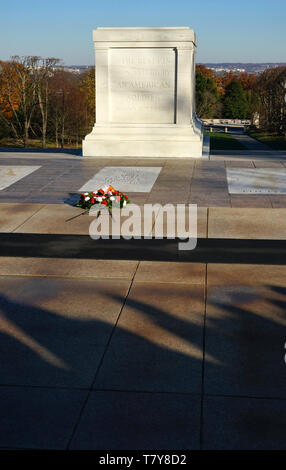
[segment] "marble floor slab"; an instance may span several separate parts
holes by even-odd
[[[3,384],[14,386],[84,388],[90,388],[96,372],[108,343],[112,331],[122,308],[130,283],[129,279],[112,279],[76,278],[61,278],[40,276],[12,276],[0,276],[0,326],[1,332],[0,389]],[[3,404],[0,400],[0,412],[2,421],[1,409]],[[0,431],[0,448],[1,446],[1,429]]]
[[[246,397],[215,397],[207,396],[204,402],[203,425],[203,437],[202,450],[209,450],[237,451],[246,450],[264,451],[285,450],[285,434],[286,404],[285,400],[275,399],[257,399]]]
[[[2,190],[10,186],[24,177],[30,174],[36,170],[40,168],[40,166],[25,166],[1,165],[0,168],[0,190]]]
[[[83,390],[75,390],[27,387],[1,386],[0,391],[1,413],[0,444],[0,448],[12,449],[49,450],[62,450],[66,448],[81,409],[86,398],[87,392]]]
[[[286,223],[285,219],[286,213],[285,208],[273,208],[269,209],[261,208],[246,208],[210,207],[208,214],[208,238],[227,238],[240,239],[273,240],[286,240]]]
[[[286,194],[286,169],[280,168],[227,168],[227,178],[229,193],[232,194]]]
[[[148,393],[108,391],[95,391],[90,394],[84,410],[70,446],[71,450],[108,450],[112,449],[121,450],[130,449],[134,450],[143,449],[149,450],[156,449],[199,449],[200,401],[198,396],[185,394]]]
[[[81,191],[95,191],[105,185],[111,185],[123,192],[150,192],[162,168],[163,167],[145,167],[111,166],[109,167],[105,167],[97,173],[78,190]]]

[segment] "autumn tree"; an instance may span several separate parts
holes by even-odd
[[[80,88],[83,97],[85,109],[85,119],[86,133],[90,132],[93,125],[95,121],[95,67],[92,67],[82,74],[80,81]]]
[[[27,145],[32,117],[35,109],[37,97],[36,90],[36,84],[33,78],[32,71],[38,59],[37,57],[24,57],[14,56],[12,59],[1,66],[1,78],[0,76],[1,86],[2,118],[5,117],[10,126],[15,137],[21,141],[26,148]]]
[[[7,86],[7,93],[6,98],[10,105],[13,119],[12,119],[11,123],[16,137],[21,139],[25,148],[27,146],[32,119],[37,103],[37,82],[35,79],[35,71],[37,67],[39,59],[37,56],[24,56],[26,57],[13,56],[5,69],[5,78]],[[17,99],[16,106],[11,98],[12,89]]]
[[[20,94],[16,92],[18,88],[12,85],[17,82],[17,77],[14,72],[13,68],[11,66],[10,62],[6,62],[0,61],[0,113],[1,135],[9,134],[9,131],[11,131],[14,137],[19,138],[17,130],[17,126],[14,126],[14,114],[18,109],[21,98]]]
[[[50,98],[50,91],[49,87],[51,79],[54,73],[55,66],[59,64],[60,60],[55,58],[39,58],[37,69],[34,69],[34,80],[36,81],[37,89],[38,102],[41,118],[41,124],[40,126],[42,138],[42,147],[45,148],[46,146],[46,140],[48,120],[48,113],[50,108],[49,104]]]
[[[60,68],[52,76],[49,84],[50,90],[50,107],[49,134],[55,142],[57,147],[59,146],[64,147],[66,143],[74,142],[77,146],[82,139],[91,129],[91,127],[94,123],[94,91],[92,91],[92,79],[76,75]]]
[[[257,75],[256,75],[252,73],[242,72],[236,78],[236,80],[240,81],[244,90],[253,90],[257,81]]]
[[[78,77],[73,77],[74,79],[70,87],[70,91],[67,97],[66,107],[68,112],[66,122],[66,130],[68,143],[74,142],[77,148],[83,138],[90,130],[86,120],[86,104],[84,95],[82,90],[79,84],[80,78]],[[93,120],[94,122],[94,115]]]
[[[197,65],[196,66],[196,73],[200,73],[199,72],[205,76],[206,77],[212,79],[214,78],[212,69],[208,68],[204,65],[203,64],[199,64]]]
[[[69,112],[73,111],[69,109],[68,102],[69,104],[68,98],[71,92],[71,83],[73,78],[70,73],[62,69],[57,69],[53,75],[50,82],[50,104],[51,108],[50,119],[50,133],[54,136],[57,148],[59,145],[63,148],[65,143],[66,131],[66,121],[67,121]]]
[[[54,69],[59,60],[52,58],[43,59],[37,56],[30,56],[24,57],[14,56],[10,61],[1,63],[0,74],[0,87],[1,91],[0,110],[2,118],[11,129],[15,137],[23,142],[26,147],[30,132],[37,137],[37,132],[33,125],[40,129],[42,140],[42,146],[46,147],[46,136],[48,119],[49,101],[49,81]],[[39,110],[39,116],[32,122]]]
[[[222,86],[224,89],[225,90],[230,83],[238,79],[238,75],[231,71],[229,72],[224,72],[221,78]]]
[[[277,133],[282,135],[286,135],[286,109],[285,96],[286,88],[285,90],[286,78],[286,67],[278,67],[265,70],[259,77],[255,86],[255,90],[259,98],[259,118],[261,127],[268,131]]]

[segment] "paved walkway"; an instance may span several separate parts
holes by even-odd
[[[280,208],[277,202],[278,207],[267,210],[262,207],[253,208],[227,207],[198,207],[197,217],[198,238],[262,239],[281,240],[286,240],[286,208]],[[80,209],[69,204],[43,204],[21,203],[1,203],[0,208],[0,229],[2,233],[27,234],[57,234],[89,236],[90,223],[95,220],[95,216],[89,216]],[[140,221],[142,229],[137,234],[144,236],[144,213],[142,209]],[[163,235],[167,237],[166,226],[164,222],[163,229]],[[153,227],[161,212],[156,212],[157,217],[153,219]],[[257,195],[257,202],[262,197]],[[126,219],[122,217],[122,224]],[[107,213],[107,219],[111,219]]]
[[[120,166],[158,166],[163,167],[150,193],[130,193],[133,202],[137,204],[156,203],[164,204],[171,201],[175,204],[180,203],[194,203],[201,207],[286,207],[286,195],[259,195],[254,194],[230,195],[228,191],[226,172],[227,168],[286,168],[286,152],[228,151],[212,152],[211,160],[169,159],[120,159]],[[0,192],[0,203],[8,203],[13,202],[39,204],[54,204],[61,203],[72,204],[77,200],[80,187],[96,173],[105,166],[118,166],[118,159],[114,158],[94,159],[85,159],[81,157],[64,154],[56,154],[52,155],[36,153],[0,153],[0,165],[27,165],[40,166],[39,169]]]
[[[91,217],[85,216],[66,221],[81,211],[71,205],[80,186],[102,167],[114,164],[114,159],[84,160],[70,155],[50,156],[18,155],[0,157],[0,165],[25,164],[41,165],[40,169],[0,192],[0,355],[0,401],[1,407],[0,448],[59,449],[177,449],[285,449],[286,395],[285,336],[286,267],[285,263],[286,203],[284,195],[229,196],[226,180],[226,168],[238,163],[227,158],[221,161],[160,160],[120,161],[121,165],[164,166],[151,192],[130,194],[133,202],[199,202],[199,235],[198,258],[190,261],[183,256],[176,261],[165,261],[176,241],[139,250],[133,243],[128,246],[129,259],[119,245],[115,256],[106,243],[100,246],[88,238],[88,229]],[[239,160],[240,167],[257,168],[266,164],[283,169],[286,161],[281,157],[275,160]],[[162,248],[164,261],[154,261]],[[87,238],[90,243],[90,250],[85,247]]]
[[[243,144],[247,149],[252,150],[263,151],[267,151],[271,150],[271,148],[265,144],[253,138],[246,134],[232,133],[232,136],[237,140]]]
[[[0,438],[1,446],[6,448],[95,449],[285,449],[286,398],[285,393],[286,378],[284,361],[286,273],[286,266],[235,265],[184,263],[57,259],[21,258],[2,258],[1,263],[1,346],[2,350],[0,400],[2,404]]]

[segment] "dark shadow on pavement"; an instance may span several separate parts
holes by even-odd
[[[159,304],[150,300],[159,298],[162,286],[139,282],[144,301],[132,289],[125,304],[125,297],[103,286],[96,294],[96,281],[91,279],[67,280],[11,277],[2,279],[0,300],[1,316],[0,406],[1,412],[0,447],[116,450],[123,449],[285,449],[286,400],[285,391],[286,381],[283,349],[285,338],[285,288],[281,286],[246,286],[242,278],[240,285],[219,285],[209,288],[205,323],[202,289],[188,284],[180,293],[180,308],[174,311],[175,290]],[[96,300],[96,296],[100,296],[113,305],[105,320],[102,314],[103,303]],[[113,330],[118,315],[120,320]]]
[[[126,240],[122,238],[118,239],[104,239],[94,240],[87,235],[44,234],[30,233],[0,233],[0,256],[23,257],[58,258],[97,259],[105,259],[151,261],[170,261],[212,263],[255,264],[286,265],[286,240],[223,239],[198,239],[196,248],[192,250],[178,250],[178,244],[183,240],[177,239],[136,239]],[[79,216],[84,212],[79,211]]]
[[[82,149],[76,148],[62,148],[64,149],[56,148],[47,148],[45,149],[32,147],[34,148],[21,148],[15,147],[17,148],[7,147],[0,147],[0,155],[2,153],[1,152],[6,153],[41,153],[45,154],[49,153],[68,154],[80,156],[82,156]]]

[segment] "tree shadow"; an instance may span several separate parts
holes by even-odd
[[[211,287],[208,296],[206,323],[204,328],[204,303],[201,291],[187,285],[185,294],[180,290],[186,310],[176,312],[163,301],[161,308],[148,297],[150,291],[155,299],[162,295],[159,287],[153,286],[146,287],[146,299],[131,293],[128,297],[118,324],[113,328],[119,312],[125,301],[126,297],[101,289],[101,295],[113,299],[117,313],[110,312],[105,319],[100,306],[94,308],[85,302],[76,310],[68,299],[72,292],[67,289],[61,294],[66,300],[66,305],[62,310],[43,307],[42,298],[48,297],[52,300],[56,295],[50,285],[50,291],[27,290],[24,297],[11,287],[0,297],[1,317],[1,352],[0,373],[2,386],[48,387],[57,388],[127,392],[170,393],[170,397],[205,395],[218,396],[285,399],[286,374],[283,359],[285,336],[285,319],[286,287],[268,284],[262,288],[255,286],[247,289],[243,286]],[[246,417],[241,414],[238,431],[243,435],[249,435],[249,448],[269,443],[269,435],[259,428],[255,434],[255,419],[264,423],[264,411],[258,412],[254,410]],[[130,427],[131,445],[148,448],[148,436],[141,441],[140,433],[132,437],[132,431],[137,429],[132,418],[126,410],[125,420]],[[201,415],[207,435],[217,436],[216,419]],[[116,420],[104,431],[106,438],[113,432],[120,432],[120,426]],[[83,297],[89,295],[91,284],[78,286]],[[229,434],[224,437],[225,449],[230,443],[235,429],[231,428]],[[194,431],[198,436],[202,429],[197,421]],[[273,422],[268,425],[273,429],[277,416],[274,412]],[[173,428],[164,432],[177,432],[175,423]],[[212,445],[206,438],[205,449]],[[147,408],[143,410],[147,415],[151,411]],[[286,412],[284,407],[279,420]],[[277,447],[282,439],[277,437]],[[8,406],[4,399],[1,406]],[[201,407],[198,399],[198,414]]]
[[[0,305],[3,313],[1,319],[1,346],[3,357],[0,366],[2,380],[4,384],[56,386],[69,386],[89,388],[92,384],[102,357],[111,335],[115,318],[104,320],[90,314],[84,315],[84,304],[79,315],[69,314],[68,309],[60,312],[53,311],[33,304],[33,300],[27,304],[9,298],[5,295],[0,296]],[[168,347],[162,347],[148,339],[148,331],[144,337],[117,326],[116,331],[120,331],[120,338],[131,350],[135,343],[143,365],[144,357],[139,350],[148,352],[148,356],[156,356],[160,362],[155,367],[162,368],[166,360],[175,367],[181,359],[188,368],[197,363],[196,368],[201,369],[201,358],[191,357]],[[152,315],[154,322],[186,341],[198,348],[202,348],[202,326],[174,318],[166,312],[138,302],[131,302],[132,305],[143,313]],[[124,297],[114,296],[115,301],[120,307],[124,302]],[[148,363],[148,357],[144,366],[145,372],[149,369],[152,376],[152,363]],[[45,291],[36,295],[35,301],[45,297]],[[119,386],[127,389],[123,381]],[[89,290],[84,290],[83,298],[87,294]],[[196,391],[200,393],[200,385]]]

